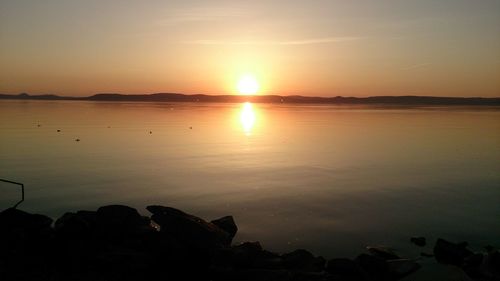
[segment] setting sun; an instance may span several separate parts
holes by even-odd
[[[248,75],[245,75],[240,78],[238,82],[237,87],[239,94],[246,95],[252,95],[256,94],[259,89],[259,84],[256,79],[252,76]]]

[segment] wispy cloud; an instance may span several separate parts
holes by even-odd
[[[421,63],[412,65],[402,68],[402,70],[410,70],[422,68],[426,67],[432,64],[428,62],[424,63]]]
[[[343,42],[359,40],[363,37],[326,37],[324,38],[316,38],[297,40],[270,41],[259,41],[255,40],[247,41],[213,40],[204,40],[184,41],[185,44],[210,45],[301,45],[322,44]]]

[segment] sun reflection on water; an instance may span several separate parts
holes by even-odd
[[[242,128],[246,135],[250,135],[253,127],[254,127],[256,119],[256,115],[251,102],[245,102],[242,106],[240,116],[240,120]]]

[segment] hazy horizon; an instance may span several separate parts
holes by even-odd
[[[457,97],[499,97],[500,91],[500,1],[393,1],[316,1],[312,4],[301,1],[285,1],[277,0],[261,2],[213,1],[114,1],[2,1],[0,6],[0,93],[53,94],[63,96],[87,96],[100,93],[143,94],[168,92],[190,94],[226,95],[237,94],[241,77],[247,75],[254,77],[259,87],[245,81],[251,92],[263,95],[348,96],[364,97],[386,95],[448,96]]]

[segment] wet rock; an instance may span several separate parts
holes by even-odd
[[[389,274],[394,278],[392,279],[399,279],[404,277],[414,272],[420,268],[419,264],[412,260],[406,259],[399,259],[395,260],[391,260],[387,262],[389,270]]]
[[[374,247],[368,246],[370,247],[367,247],[368,252],[373,255],[384,259],[387,260],[395,259],[399,259],[401,258],[390,249],[386,247],[380,247],[382,246]]]
[[[389,267],[387,261],[384,259],[376,256],[365,254],[360,254],[355,260],[364,271],[368,273],[372,280],[376,281],[381,280],[386,280],[389,275]]]
[[[183,212],[175,208],[160,206],[148,206],[146,209],[152,213],[152,220],[158,224],[162,233],[167,233],[182,242],[197,248],[209,249],[224,246],[229,246],[231,242],[230,235],[213,223],[209,223],[200,218]]]
[[[368,274],[355,262],[349,259],[343,258],[336,258],[328,261],[326,268],[326,271],[332,275],[335,279],[333,280],[357,281],[366,281],[370,280]]]
[[[227,216],[214,220],[210,221],[223,230],[228,233],[231,239],[235,236],[238,230],[237,226],[232,216]]]
[[[471,251],[466,248],[467,244],[466,242],[458,243],[453,243],[440,238],[439,238],[436,243],[434,247],[434,254],[437,261],[441,263],[447,264],[451,264],[459,266],[462,266],[465,258],[473,254]]]
[[[424,237],[411,237],[410,241],[414,244],[418,246],[422,247],[426,245],[426,238]]]
[[[284,254],[281,257],[286,268],[290,270],[294,270],[307,271],[311,272],[320,271],[324,270],[326,261],[323,257],[314,257],[314,255],[306,250],[302,249],[299,249],[292,252]]]

